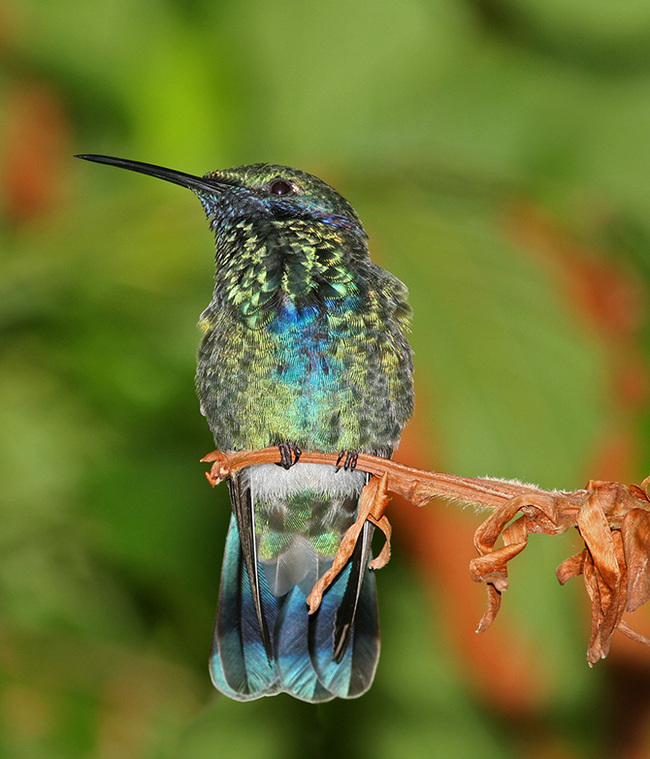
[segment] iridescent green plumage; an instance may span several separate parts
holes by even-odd
[[[293,216],[285,196],[280,214],[253,207],[250,214],[222,218],[219,209],[213,217],[217,240],[217,268],[214,298],[199,324],[206,333],[200,352],[197,380],[202,406],[220,448],[259,447],[284,440],[326,451],[339,449],[389,451],[395,444],[412,408],[410,353],[404,337],[410,315],[404,285],[369,260],[364,230],[348,203],[319,179],[279,166],[258,166],[216,174],[238,179],[255,190],[280,177],[293,185],[301,216]],[[208,215],[214,209],[204,202]]]
[[[153,175],[193,189],[201,201],[216,239],[216,278],[212,301],[201,317],[202,338],[197,367],[197,392],[218,449],[233,450],[285,445],[329,452],[341,450],[391,455],[413,406],[411,353],[404,335],[410,319],[406,288],[400,281],[370,261],[363,227],[352,207],[333,188],[309,174],[282,166],[256,164],[195,177],[146,164],[94,156],[88,158]],[[284,690],[308,702],[361,695],[372,683],[379,651],[374,579],[367,568],[372,530],[367,524],[351,561],[327,593],[319,612],[308,618],[305,597],[314,582],[330,565],[343,534],[354,520],[365,474],[298,462],[288,470],[272,465],[250,466],[229,481],[234,514],[225,554],[211,668],[214,683],[226,694],[242,701]]]

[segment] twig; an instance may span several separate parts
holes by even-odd
[[[486,478],[466,478],[455,475],[418,469],[376,456],[359,454],[355,468],[376,475],[363,490],[356,520],[343,537],[331,567],[317,582],[308,598],[310,613],[314,613],[319,606],[324,592],[349,560],[366,519],[378,526],[385,533],[386,543],[380,555],[369,564],[374,569],[384,566],[390,556],[390,526],[384,512],[392,493],[402,496],[418,507],[437,497],[493,511],[475,532],[474,543],[479,556],[470,562],[471,579],[487,584],[488,606],[476,632],[487,630],[499,611],[502,592],[508,588],[507,563],[524,550],[530,533],[557,535],[575,527],[585,542],[584,550],[563,562],[556,571],[561,584],[582,573],[592,606],[591,632],[587,658],[591,665],[608,654],[612,634],[617,629],[638,642],[650,645],[650,640],[632,630],[622,618],[624,612],[632,612],[650,598],[650,501],[647,490],[650,477],[639,486],[612,482],[590,481],[585,489],[570,492],[546,491],[514,481]],[[213,486],[244,466],[281,461],[277,446],[260,450],[226,453],[216,450],[201,460],[213,464],[206,476]],[[302,451],[300,462],[337,465],[337,455]],[[495,547],[500,536],[502,547]]]

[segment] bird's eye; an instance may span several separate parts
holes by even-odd
[[[290,194],[293,192],[292,186],[287,182],[283,180],[279,179],[274,181],[270,186],[270,192],[280,196]]]

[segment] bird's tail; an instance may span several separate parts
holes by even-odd
[[[379,654],[379,628],[374,574],[367,568],[372,527],[368,525],[354,555],[326,593],[318,612],[308,615],[305,589],[295,585],[282,595],[276,596],[271,592],[262,564],[258,564],[259,595],[265,631],[262,630],[241,546],[237,522],[233,515],[227,539],[222,572],[219,604],[210,661],[210,670],[213,682],[220,691],[233,699],[243,701],[284,691],[308,703],[326,701],[335,697],[352,698],[362,694],[371,686]]]

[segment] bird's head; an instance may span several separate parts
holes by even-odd
[[[311,174],[284,166],[269,164],[254,164],[208,173],[201,177],[145,163],[106,156],[86,154],[78,157],[88,160],[111,165],[149,175],[184,186],[197,194],[212,225],[216,231],[243,220],[271,221],[293,219],[300,219],[343,229],[360,237],[366,236],[358,216],[348,201],[329,185]]]

